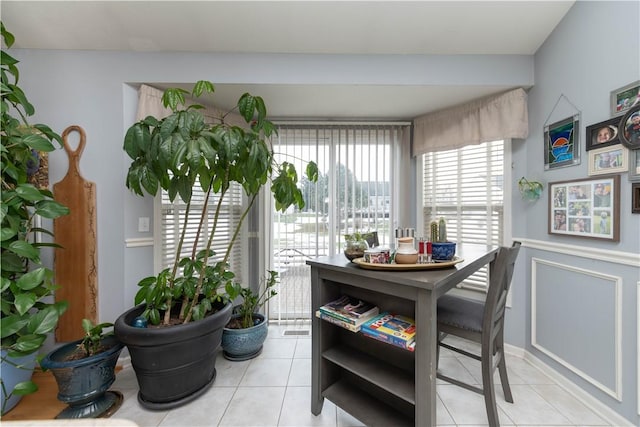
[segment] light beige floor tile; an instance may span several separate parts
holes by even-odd
[[[516,357],[509,359],[508,366],[509,372],[513,372],[525,380],[526,384],[556,384],[553,380],[536,367],[527,361],[521,358]]]
[[[438,368],[438,372],[458,380],[472,384],[476,384],[477,383],[473,376],[469,372],[458,359],[454,357],[455,358],[441,358],[439,362]],[[442,380],[438,379],[436,384],[449,384]]]
[[[237,388],[218,426],[223,427],[274,426],[278,426],[278,421],[284,398],[285,387],[241,387]]]
[[[264,343],[262,352],[259,358],[293,358],[296,347],[297,340],[282,339],[276,338],[267,338]]]
[[[125,395],[122,405],[114,415],[115,418],[129,420],[135,422],[140,427],[157,427],[167,415],[169,411],[153,411],[145,409],[137,401],[137,391],[134,393],[130,392]]]
[[[185,405],[170,411],[158,426],[163,427],[188,426],[216,426],[222,418],[236,390],[236,387],[212,387],[208,392],[196,400]]]
[[[483,396],[455,385],[437,385],[437,392],[446,408],[456,424],[461,425],[488,425],[488,420]],[[515,425],[510,418],[498,404],[498,416],[502,426]]]
[[[216,359],[216,378],[212,387],[223,387],[238,386],[244,375],[251,361],[231,361],[224,358],[221,351]]]
[[[471,358],[460,356],[458,359],[474,378],[474,383],[478,385],[482,384],[481,362]],[[506,355],[506,360],[508,377],[510,385],[517,384],[527,384],[527,382],[514,371],[510,367],[512,356]],[[494,373],[494,384],[499,385],[501,382],[498,370],[496,369]]]
[[[311,352],[311,348],[312,344],[310,339],[306,338],[299,338],[297,341],[295,353],[293,358],[306,358],[311,359],[312,355]]]
[[[311,359],[293,359],[290,373],[287,385],[290,386],[311,386],[311,367],[312,363]]]
[[[444,426],[455,425],[455,422],[449,413],[447,409],[439,396],[437,396],[436,407],[436,422],[438,426]]]
[[[514,385],[511,387],[514,400],[513,404],[498,400],[498,406],[518,425],[524,424],[539,425],[573,425],[571,421],[537,393],[530,385]]]
[[[556,385],[532,385],[531,387],[547,401],[570,420],[573,424],[586,426],[591,425],[598,426],[607,425],[606,421],[561,387]]]
[[[332,402],[325,400],[323,406],[322,411],[318,416],[311,414],[311,387],[293,387],[289,386],[286,391],[278,426],[296,427],[319,426],[336,427],[336,407]]]
[[[239,385],[244,387],[251,386],[265,387],[278,386],[285,387],[287,383],[293,359],[278,359],[256,358],[251,360],[246,372]]]

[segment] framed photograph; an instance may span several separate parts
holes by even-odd
[[[620,123],[620,118],[613,118],[608,120],[588,126],[586,129],[586,151],[589,151],[593,149],[605,147],[621,143],[618,135],[619,131],[618,127]]]
[[[640,183],[633,183],[632,186],[632,213],[636,214],[640,214]]]
[[[629,181],[634,182],[640,182],[640,150],[629,150],[629,164],[628,177]]]
[[[588,175],[594,175],[627,172],[628,168],[628,150],[620,144],[617,145],[588,151]]]
[[[549,183],[549,202],[548,233],[588,238],[601,239],[618,242],[620,237],[619,211],[620,203],[620,175],[611,175],[604,177]]]
[[[611,116],[618,116],[623,114],[633,106],[640,104],[640,80],[632,83],[612,91],[610,94],[610,98]]]
[[[620,121],[619,125],[620,137],[621,143],[628,148],[634,150],[640,149],[640,104],[630,108]]]
[[[579,115],[575,115],[544,127],[545,151],[544,156],[545,170],[576,165],[580,163],[579,137]]]

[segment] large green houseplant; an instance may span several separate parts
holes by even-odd
[[[2,171],[0,217],[1,221],[1,337],[2,363],[0,379],[2,391],[2,413],[8,412],[19,401],[19,397],[37,391],[37,386],[30,380],[37,351],[42,347],[48,334],[54,330],[60,315],[66,310],[66,303],[51,301],[54,290],[53,271],[41,264],[41,248],[54,245],[35,240],[35,233],[52,234],[47,229],[37,226],[36,217],[52,219],[68,213],[68,209],[55,201],[51,192],[32,183],[32,175],[38,170],[39,152],[50,152],[62,144],[61,137],[44,124],[30,124],[27,119],[34,114],[34,108],[18,85],[19,73],[16,60],[3,49],[1,53],[1,167]],[[3,41],[7,48],[12,46],[15,37],[0,24]]]
[[[297,186],[298,177],[295,167],[287,162],[277,163],[269,140],[276,128],[266,117],[267,113],[263,99],[246,93],[238,99],[237,110],[247,124],[244,128],[228,124],[223,116],[213,124],[206,123],[201,104],[187,105],[185,96],[191,95],[194,100],[215,90],[213,84],[207,81],[198,81],[191,92],[178,88],[166,89],[161,102],[173,112],[165,118],[148,117],[131,126],[125,135],[124,149],[132,161],[126,177],[126,186],[138,195],[156,195],[160,189],[166,191],[171,201],[178,197],[185,203],[187,213],[191,212],[193,188],[198,185],[205,197],[196,237],[187,257],[180,257],[186,237],[188,213],[184,218],[173,264],[156,275],[141,280],[135,299],[136,307],[123,314],[115,323],[116,336],[128,347],[140,387],[139,400],[142,405],[155,410],[181,405],[195,398],[215,379],[215,354],[219,347],[223,328],[231,315],[231,301],[225,290],[236,276],[229,269],[228,260],[244,219],[264,186],[271,180],[270,189],[274,196],[276,209],[283,211],[293,204],[302,209],[304,205],[302,193]],[[215,254],[211,247],[217,230],[220,211],[227,193],[235,182],[241,186],[249,200],[224,254]],[[164,387],[150,370],[152,365],[165,365],[172,355],[182,358],[187,353],[193,353],[196,347],[205,352],[197,357],[200,362],[188,361],[198,374],[187,374],[182,367],[165,367],[163,375],[167,381],[178,381]],[[186,341],[186,330],[195,330],[200,322],[212,322],[204,327],[211,336],[201,343],[185,342],[188,352],[177,349],[177,341]],[[160,335],[168,336],[162,343],[171,347],[159,347],[156,354],[144,360],[137,357],[151,346],[138,340],[158,340]],[[209,210],[208,201],[214,194],[218,197],[209,234],[203,233]],[[318,178],[315,162],[307,166],[307,177],[314,182]],[[143,317],[151,328],[135,328],[133,323]],[[197,377],[196,384],[182,384],[187,376]],[[204,333],[194,332],[197,338]]]

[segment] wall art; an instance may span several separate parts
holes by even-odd
[[[620,137],[621,143],[628,148],[634,150],[640,149],[640,104],[630,108],[620,121],[619,125]]]
[[[619,211],[620,201],[620,175],[615,175],[601,177],[549,183],[549,202],[548,233],[588,238],[601,239],[618,242],[620,237]]]
[[[620,123],[620,118],[618,117],[591,125],[586,128],[586,137],[585,147],[587,151],[594,149],[606,147],[620,143],[619,136],[619,131],[618,127]]]
[[[606,174],[628,172],[628,149],[619,144],[613,146],[592,150],[588,152],[588,172],[589,176]]]
[[[640,104],[640,80],[627,85],[610,92],[610,101],[611,115],[614,116],[623,114],[632,107]]]
[[[544,127],[545,151],[544,156],[545,166],[545,170],[576,165],[580,163],[579,136],[579,115],[575,115],[549,125]]]

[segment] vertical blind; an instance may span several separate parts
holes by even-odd
[[[428,236],[429,222],[444,217],[447,223],[448,240],[460,243],[471,243],[493,245],[500,245],[503,240],[504,211],[503,206],[504,141],[494,141],[453,150],[430,153],[422,155],[423,167],[423,233]],[[486,290],[488,279],[486,268],[467,279],[461,286],[479,290]]]

